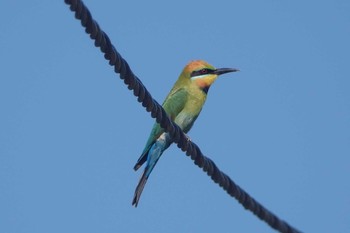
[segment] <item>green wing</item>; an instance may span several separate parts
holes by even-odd
[[[170,118],[174,121],[175,117],[181,112],[185,105],[187,101],[188,96],[188,92],[183,88],[179,88],[179,89],[172,90],[166,98],[162,106]],[[145,147],[140,157],[134,167],[135,171],[136,170],[143,165],[142,164],[147,160],[147,155],[151,147],[157,139],[164,131],[160,126],[158,123],[155,123],[153,127]]]

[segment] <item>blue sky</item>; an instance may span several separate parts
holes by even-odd
[[[242,72],[224,75],[210,89],[207,103],[189,135],[205,155],[209,157],[240,186],[266,207],[297,228],[306,232],[350,232],[350,226],[350,56],[350,2],[345,0],[325,1],[184,1],[165,2],[127,1],[97,1],[85,0],[86,5],[116,47],[158,102],[162,102],[186,63],[194,59],[203,59],[217,67],[238,67]],[[232,199],[175,146],[170,147],[164,154],[151,175],[137,209],[131,206],[132,196],[141,172],[134,172],[132,168],[142,150],[154,121],[115,74],[63,1],[3,1],[0,10],[0,59],[1,63],[0,94],[0,232],[8,233],[105,232],[275,232]]]

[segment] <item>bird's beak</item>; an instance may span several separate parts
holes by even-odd
[[[219,75],[231,72],[235,72],[239,71],[239,69],[231,68],[219,68],[215,70],[214,73],[215,74]]]

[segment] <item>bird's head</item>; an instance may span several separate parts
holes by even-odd
[[[193,83],[206,92],[210,89],[209,88],[214,82],[218,77],[219,75],[231,72],[235,72],[240,70],[232,68],[216,68],[213,66],[202,60],[195,60],[187,64],[183,71],[183,77],[189,79]]]

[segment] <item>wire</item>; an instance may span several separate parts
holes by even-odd
[[[164,130],[170,134],[173,139],[174,143],[192,159],[197,166],[201,168],[210,176],[212,180],[225,190],[229,195],[235,198],[242,204],[244,208],[250,211],[277,231],[284,233],[298,233],[300,232],[268,210],[241,188],[227,175],[219,170],[215,163],[210,159],[204,156],[198,146],[192,141],[188,140],[185,134],[180,127],[170,120],[165,111],[159,103],[153,99],[151,95],[137,76],[133,73],[128,64],[122,57],[111,43],[109,37],[100,28],[98,24],[92,17],[90,12],[81,0],[65,0],[66,4],[70,5],[70,10],[75,12],[75,17],[80,20],[85,30],[95,42],[95,46],[100,48],[103,53],[106,60],[108,60],[110,65],[114,67],[115,72],[120,74],[120,77],[131,91],[132,90],[137,99],[156,120]]]

